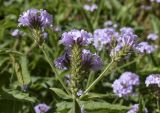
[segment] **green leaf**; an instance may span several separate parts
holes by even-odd
[[[105,110],[113,112],[113,111],[117,111],[115,112],[120,113],[122,110],[123,112],[130,109],[130,107],[125,106],[118,104],[112,104],[107,102],[101,101],[97,102],[93,101],[79,101],[79,106],[83,106],[86,111],[93,111],[97,111],[97,113],[102,113],[98,111],[104,110],[105,112]],[[56,104],[57,108],[57,112],[58,111],[68,110],[72,108],[74,103],[72,102],[67,102],[66,101]],[[91,113],[93,112],[89,112]]]
[[[57,110],[57,111],[70,110],[68,109],[72,108],[73,102],[68,102],[64,101],[56,104]]]
[[[122,7],[121,2],[120,4],[119,0],[112,0],[110,1],[114,8],[117,10],[121,9]]]
[[[35,102],[35,98],[31,97],[29,97],[29,94],[21,92],[21,91],[11,89],[7,89],[3,88],[4,89],[0,90],[0,100],[4,99],[9,100],[13,100],[26,102],[30,102],[34,103]]]
[[[49,88],[60,97],[64,99],[72,99],[71,96],[70,96],[62,90],[58,88]]]
[[[159,28],[160,30],[160,22],[158,18],[156,16],[152,15],[151,16],[151,22],[153,29],[154,32],[158,34],[160,34]]]
[[[85,98],[90,99],[101,98],[105,98],[109,97],[110,98],[114,98],[115,96],[115,94],[111,93],[104,94],[96,93],[89,93],[85,95],[84,98],[87,99]]]
[[[71,110],[67,113],[81,113],[81,109],[77,101],[75,99],[73,103]]]
[[[89,110],[99,110],[106,109],[116,111],[120,111],[127,110],[130,108],[119,104],[112,104],[107,102],[101,101],[103,102],[99,101],[101,102],[89,101],[81,101],[80,104],[82,106],[84,106],[84,109]]]
[[[21,63],[22,75],[23,81],[25,85],[30,83],[31,79],[30,78],[30,74],[28,70],[27,64],[27,60],[26,56],[21,56],[20,65]]]

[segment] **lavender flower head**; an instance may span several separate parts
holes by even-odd
[[[140,84],[139,77],[137,74],[130,72],[124,72],[121,76],[120,78],[121,80],[124,84],[133,85],[139,85]]]
[[[139,104],[134,104],[131,108],[127,113],[138,113],[139,108]],[[148,113],[148,111],[145,107],[144,112],[144,113]]]
[[[35,112],[38,113],[46,113],[50,108],[50,107],[43,103],[41,104],[39,104],[34,107]]]
[[[114,48],[112,49],[110,53],[110,57],[114,57],[118,56],[120,50],[121,50],[123,46],[119,44]]]
[[[18,30],[20,29],[16,29],[12,31],[11,34],[13,37],[18,37],[22,36],[22,31]]]
[[[113,91],[116,95],[120,97],[125,96],[129,96],[127,95],[132,94],[133,90],[133,86],[139,85],[139,79],[138,75],[134,74],[136,73],[128,72],[124,72],[119,79],[115,80],[113,84],[112,83]]]
[[[52,17],[49,13],[48,14],[46,10],[28,9],[30,10],[28,10],[21,15],[20,16],[18,20],[19,24],[19,26],[25,26],[36,29],[38,28],[43,29],[47,27],[52,25]]]
[[[114,30],[116,29],[110,28],[106,28],[104,29],[96,29],[94,32],[94,37],[93,35],[94,39],[94,44],[93,44],[97,50],[101,51],[105,46],[109,45],[110,47],[112,40],[113,42],[113,39],[118,37],[118,33]]]
[[[104,22],[104,27],[107,28],[115,28],[115,30],[118,26],[118,24],[116,23],[114,23],[110,20]]]
[[[132,28],[128,27],[124,27],[120,29],[121,33],[118,40],[121,45],[122,43],[122,46],[133,47],[134,46],[136,42],[137,36],[138,35],[134,34],[134,30]]]
[[[118,97],[126,96],[132,93],[133,87],[131,85],[125,84],[120,80],[122,79],[117,79],[117,81],[116,79],[112,85],[114,94],[115,93]]]
[[[96,54],[92,54],[89,50],[84,49],[82,52],[82,66],[86,69],[91,69],[95,71],[100,70],[102,67],[102,62],[101,58],[97,55]]]
[[[154,40],[158,39],[158,35],[154,33],[150,33],[147,37],[147,39],[151,40],[155,41]]]
[[[153,84],[158,85],[159,88],[160,86],[160,74],[152,74],[150,75],[146,78],[145,83],[147,87],[150,85],[155,85]]]
[[[91,69],[95,71],[100,70],[102,67],[102,62],[101,58],[97,55],[96,54],[92,54],[89,50],[84,50],[86,49],[82,50],[82,66],[83,68],[89,70],[87,69]],[[67,70],[65,69],[69,69],[70,65],[71,55],[70,56],[70,51],[67,51],[64,55],[58,58],[54,61],[55,66],[60,69]]]
[[[65,54],[57,58],[54,62],[55,66],[60,69],[63,70],[67,70],[69,67],[70,62],[70,58],[71,56],[69,52],[67,52],[69,51],[65,52]]]
[[[95,4],[89,5],[86,4],[86,6],[85,4],[83,8],[88,11],[92,12],[98,8],[99,7]]]
[[[104,23],[105,28],[106,27],[111,27],[113,24],[114,23],[110,20],[106,21]]]
[[[61,37],[60,43],[61,43],[67,47],[72,47],[73,44],[77,44],[82,46],[87,45],[91,43],[91,39],[92,37],[91,33],[89,33],[83,30],[71,30],[71,31],[63,33],[62,35],[62,39]]]
[[[134,34],[134,32],[133,28],[129,27],[122,27],[120,30],[121,33],[124,34]]]
[[[160,3],[160,0],[150,0],[151,2],[155,2]]]
[[[138,44],[135,48],[138,52],[143,53],[145,53],[149,54],[155,51],[156,50],[156,46],[150,45],[149,46],[148,42],[142,42]]]
[[[83,90],[79,90],[77,93],[77,96],[81,96],[83,94]]]

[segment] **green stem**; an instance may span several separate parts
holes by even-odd
[[[50,59],[45,50],[44,44],[43,42],[42,46],[39,46],[45,56],[46,59],[50,66],[52,70],[55,74],[57,78],[67,93],[70,94],[70,93],[66,86],[61,79],[60,77],[59,79],[58,73],[54,67],[53,68],[53,64],[52,64]]]
[[[94,82],[84,91],[83,95],[80,96],[80,99],[82,99],[86,93],[87,93],[100,81],[103,77],[106,71],[108,71],[111,66],[114,62],[114,60],[112,60],[107,66],[104,70]]]
[[[157,97],[157,106],[158,112],[160,112],[160,108],[159,101],[159,97]]]
[[[41,45],[42,33],[43,32],[39,29],[34,29],[32,30],[33,38],[34,40],[42,51],[44,55],[52,70],[55,74],[57,78],[67,93],[70,94],[70,93],[66,86],[61,79],[60,77],[59,79],[58,73],[55,68],[54,68],[51,60],[46,52],[45,48],[45,44],[44,41]]]

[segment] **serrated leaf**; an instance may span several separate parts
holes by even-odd
[[[50,88],[53,92],[57,94],[57,96],[58,96],[64,99],[72,99],[71,96],[70,96],[62,90],[58,88]]]

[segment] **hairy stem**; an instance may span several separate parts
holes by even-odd
[[[71,59],[71,84],[70,85],[73,98],[76,98],[77,93],[79,85],[79,80],[81,73],[81,64],[82,60],[81,57],[82,49],[79,45],[75,44],[74,44],[72,48]]]
[[[57,78],[67,93],[70,94],[70,93],[66,86],[62,80],[63,79],[59,78],[58,73],[54,67],[51,60],[46,51],[45,47],[45,43],[44,42],[41,44],[40,45],[40,41],[42,38],[42,32],[39,30],[34,30],[33,33],[33,38],[39,47],[42,51],[44,55],[52,70],[55,74]]]

